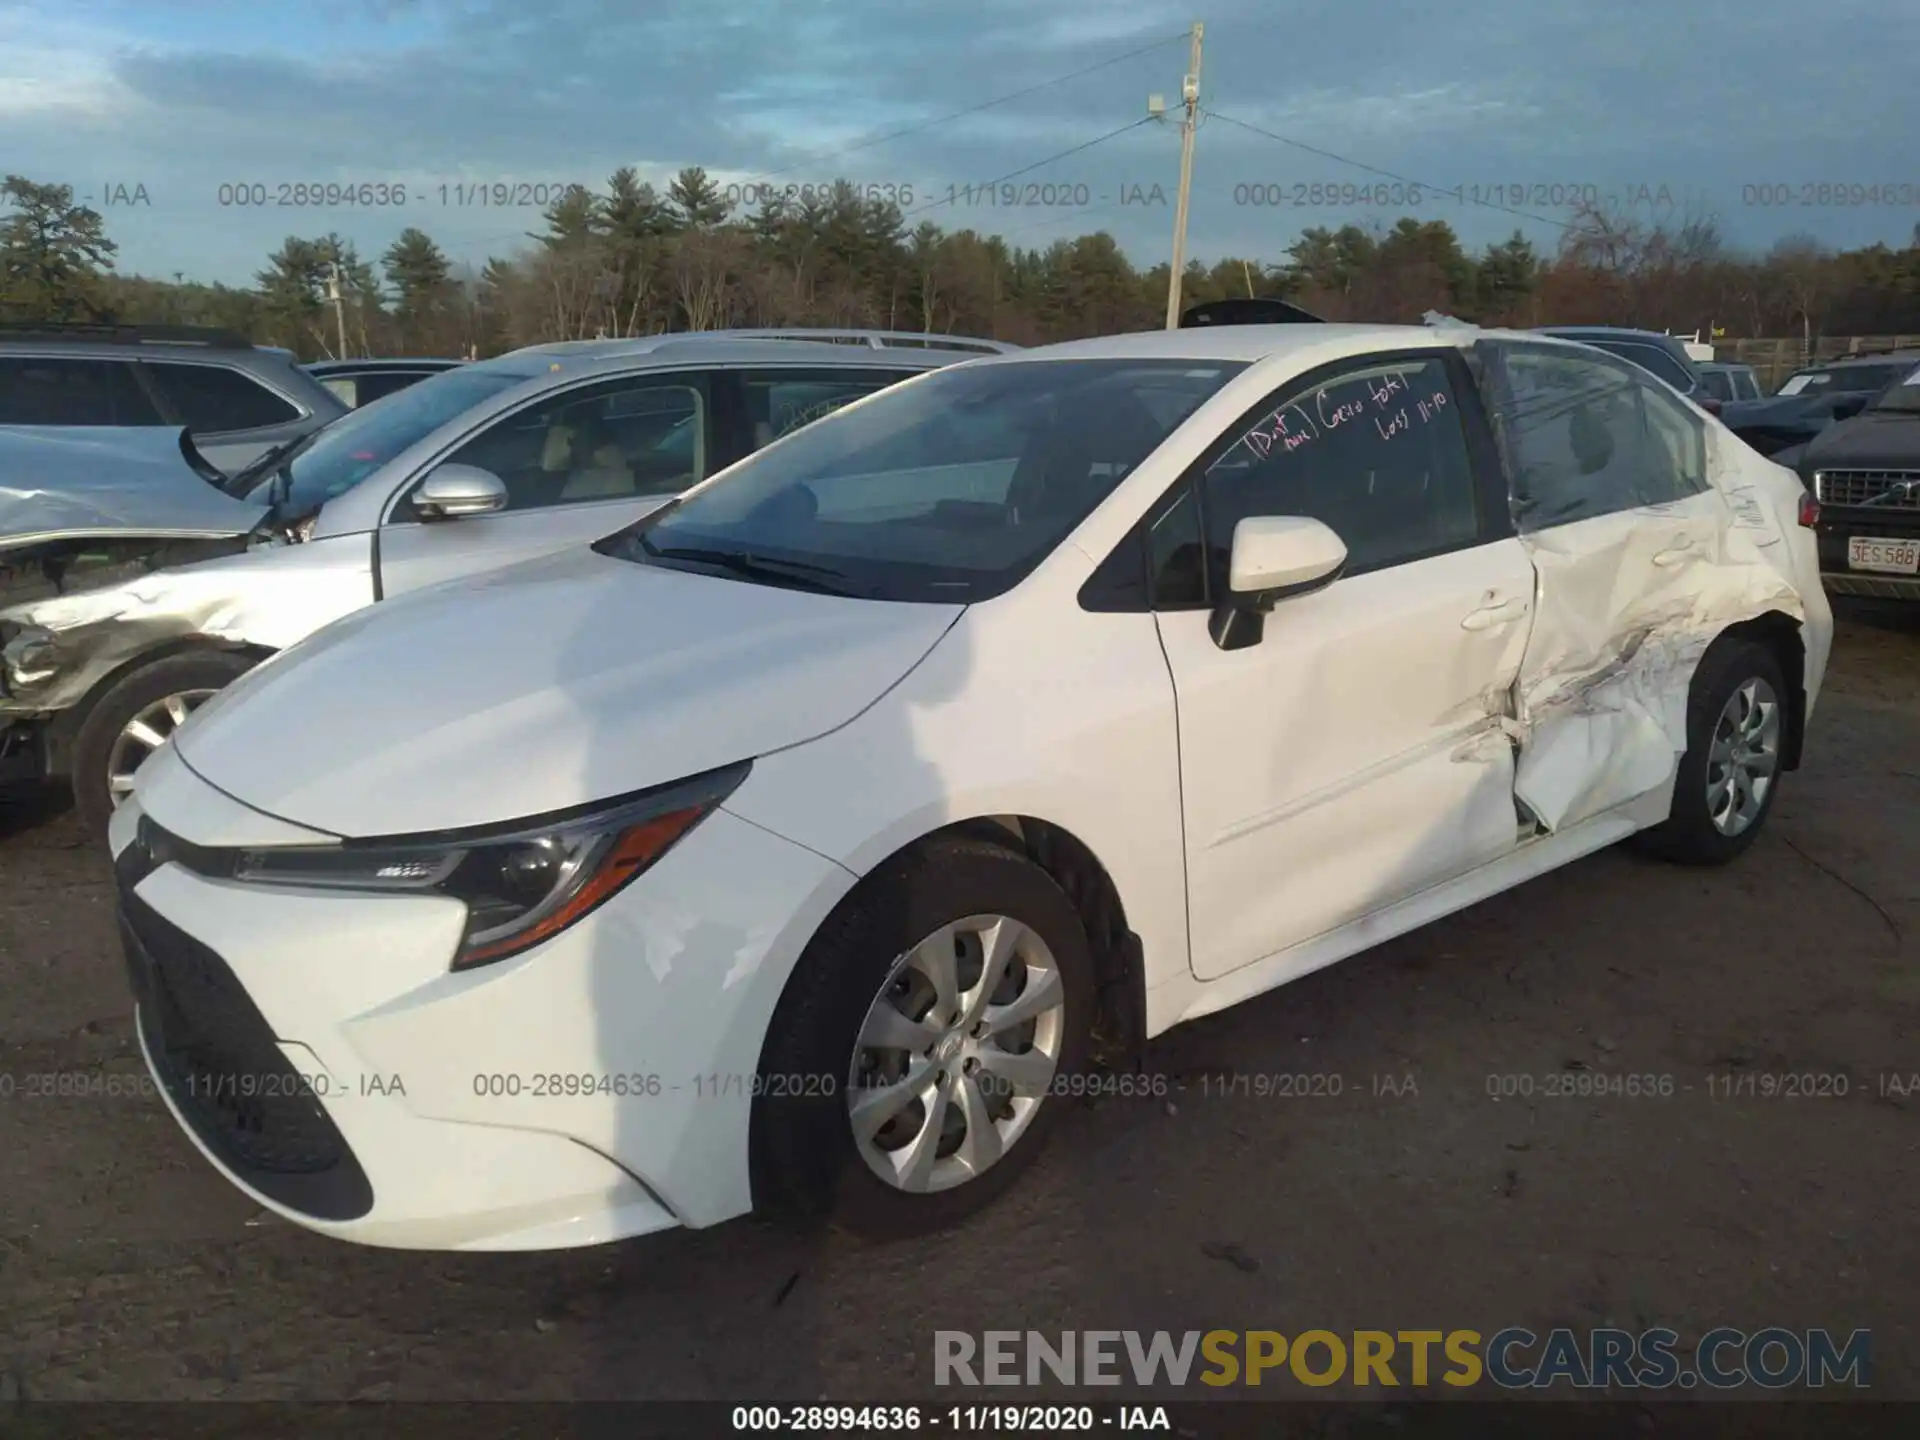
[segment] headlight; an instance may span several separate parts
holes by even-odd
[[[242,850],[235,859],[233,878],[254,883],[375,893],[440,893],[467,903],[468,923],[452,968],[465,969],[508,958],[552,937],[606,902],[655,863],[739,786],[751,767],[745,762],[585,812],[574,811],[505,828],[388,840],[347,841],[335,846]]]

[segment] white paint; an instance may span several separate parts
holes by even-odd
[[[134,800],[192,842],[270,844],[313,829],[360,836],[467,826],[563,810],[751,756],[746,782],[636,883],[544,944],[497,966],[450,974],[462,907],[440,896],[364,896],[218,882],[166,865],[140,884],[140,897],[225,957],[284,1043],[334,1075],[402,1073],[408,1093],[329,1105],[371,1175],[377,1207],[364,1221],[313,1228],[369,1243],[449,1248],[536,1247],[644,1233],[666,1223],[631,1175],[682,1224],[707,1225],[749,1209],[746,1096],[702,1094],[697,1076],[752,1076],[781,990],[819,925],[857,880],[906,844],[956,820],[1028,815],[1071,832],[1106,866],[1145,956],[1149,1032],[1225,1007],[1590,852],[1666,816],[1692,666],[1724,625],[1775,609],[1801,620],[1816,698],[1832,628],[1792,474],[1712,435],[1711,491],[1688,502],[1480,546],[1339,581],[1275,606],[1260,645],[1221,651],[1200,612],[1099,613],[1076,598],[1098,563],[1228,425],[1309,367],[1378,350],[1472,344],[1478,331],[1303,326],[1120,337],[977,363],[1018,364],[1055,354],[1244,358],[1254,362],[1150,456],[1018,587],[970,608],[848,600],[635,566],[579,552],[364,611],[269,664],[198,715]],[[474,1093],[475,1074],[658,1074],[661,1094],[511,1100]],[[1524,828],[1520,803],[1552,833]]]

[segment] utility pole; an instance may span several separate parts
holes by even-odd
[[[327,296],[335,311],[339,350],[338,358],[347,359],[347,345],[344,312],[344,295],[341,280],[341,268],[337,259],[329,262]]]
[[[1179,325],[1181,290],[1184,269],[1194,150],[1197,122],[1204,25],[1196,21],[1191,28],[1190,66],[1183,82],[1184,117],[1182,125],[1182,150],[1169,285],[1166,328],[1175,330]]]

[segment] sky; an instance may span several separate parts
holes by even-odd
[[[516,0],[0,0],[0,172],[66,184],[104,216],[121,272],[245,284],[284,237],[339,232],[374,257],[407,225],[425,229],[459,262],[514,253],[540,225],[540,203],[571,181],[597,187],[621,164],[660,184],[685,165],[701,165],[734,195],[845,179],[900,201],[909,221],[992,232],[1029,247],[1105,228],[1142,267],[1166,260],[1172,245],[1180,127],[1147,118],[1150,93],[1177,111],[1193,21],[1206,23],[1188,255],[1276,260],[1305,226],[1446,218],[1474,249],[1519,231],[1550,252],[1582,197],[1646,221],[1712,217],[1732,243],[1757,251],[1790,234],[1837,246],[1908,243],[1920,222],[1919,6],[1908,0],[1609,0],[1187,0],[810,0]]]

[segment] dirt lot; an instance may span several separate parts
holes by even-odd
[[[1920,1069],[1920,628],[1846,616],[1807,756],[1757,847],[1731,870],[1698,874],[1609,852],[1152,1045],[1148,1069],[1186,1079],[1166,1100],[1110,1099],[1080,1110],[1015,1197],[955,1235],[895,1248],[788,1235],[748,1222],[574,1254],[468,1257],[377,1252],[326,1241],[261,1214],[201,1161],[153,1098],[0,1099],[0,1381],[32,1398],[924,1398],[935,1329],[1379,1329],[1669,1325],[1690,1338],[1715,1325],[1872,1328],[1877,1394],[1919,1399],[1920,1229],[1913,1222],[1920,1100],[1881,1092]],[[0,1074],[138,1071],[103,862],[82,844],[71,815],[0,817]],[[1670,1098],[1489,1098],[1489,1078],[1581,1071],[1674,1076]],[[1203,1093],[1201,1074],[1338,1074],[1340,1097],[1277,1099]],[[1847,1098],[1721,1098],[1710,1075],[1844,1075]]]

